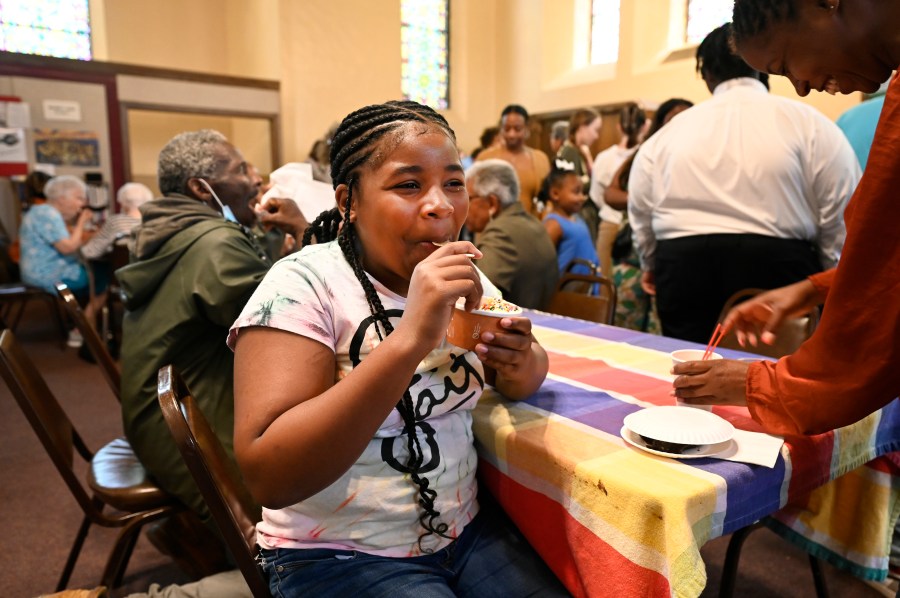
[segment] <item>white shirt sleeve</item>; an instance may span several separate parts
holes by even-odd
[[[633,163],[629,178],[628,193],[628,216],[630,225],[632,229],[632,239],[640,260],[642,271],[653,271],[656,246],[656,238],[652,229],[652,212],[656,203],[653,194],[653,181],[652,176],[654,160],[653,153],[655,145],[652,139],[640,147]]]
[[[811,150],[809,164],[811,169],[809,182],[813,205],[818,216],[818,231],[817,244],[822,265],[825,270],[834,267],[839,259],[846,235],[843,213],[861,177],[861,169],[851,146],[838,127],[824,117],[817,120],[816,132],[810,136]]]

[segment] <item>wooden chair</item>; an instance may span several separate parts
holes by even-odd
[[[165,419],[185,462],[204,498],[228,548],[255,598],[270,598],[268,586],[256,562],[255,523],[260,520],[259,510],[242,481],[240,474],[215,434],[184,381],[169,364],[158,371],[158,398]]]
[[[776,342],[771,345],[759,344],[755,347],[750,346],[740,347],[734,332],[730,332],[720,341],[719,346],[749,352],[776,359],[792,353],[807,339],[812,335],[818,323],[819,309],[815,308],[806,315],[788,320],[776,331]],[[758,521],[733,533],[728,545],[724,564],[719,596],[723,598],[729,598],[733,595],[742,546],[752,532],[765,526],[763,521]],[[828,595],[825,577],[818,559],[810,553],[809,561],[817,597],[824,598]],[[750,288],[738,291],[727,300],[720,315],[719,321],[723,320],[729,311],[736,305],[765,291],[761,289]]]
[[[614,321],[617,298],[616,288],[611,280],[599,275],[572,274],[568,273],[561,277],[554,295],[546,311],[560,315],[611,325]],[[593,295],[589,294],[592,289],[599,289],[599,295]]]
[[[113,246],[109,259],[110,264],[111,276],[107,294],[107,299],[102,311],[102,337],[108,340],[117,352],[122,343],[122,322],[125,310],[121,286],[116,275],[117,270],[129,264],[130,258],[130,251],[128,246],[117,241]]]
[[[0,318],[10,330],[15,330],[27,305],[31,300],[36,299],[47,302],[60,331],[63,347],[68,336],[68,330],[60,307],[54,295],[40,288],[22,283],[14,282],[0,284]]]
[[[572,272],[576,266],[583,266],[588,270],[591,275],[595,275],[598,273],[599,265],[583,258],[574,258],[568,262],[561,273],[561,276]]]
[[[96,329],[89,323],[72,291],[63,282],[56,285],[58,295],[62,303],[81,334],[89,350],[97,362],[107,382],[111,388],[117,400],[121,401],[120,393],[121,383],[121,373],[118,365],[112,357]]]
[[[819,315],[819,309],[815,308],[804,316],[787,320],[776,332],[776,339],[773,345],[768,345],[760,343],[755,347],[749,345],[741,348],[733,331],[724,336],[718,346],[745,351],[776,359],[792,353],[807,339],[812,335],[818,323]],[[719,321],[723,320],[729,311],[736,305],[764,291],[760,289],[751,288],[738,291],[729,298],[722,310]]]
[[[65,589],[91,524],[120,529],[99,584],[111,589],[119,585],[142,527],[146,524],[170,515],[181,509],[178,503],[151,481],[126,439],[120,438],[112,441],[95,453],[90,451],[38,372],[37,368],[18,344],[10,330],[4,330],[0,335],[0,373],[72,494],[85,514],[55,591]],[[88,464],[87,481],[83,483],[76,472],[75,452]],[[104,512],[107,505],[115,510],[109,513]]]

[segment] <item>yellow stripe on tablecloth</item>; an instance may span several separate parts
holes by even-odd
[[[804,536],[807,540],[818,544],[833,552],[869,569],[883,569],[887,567],[886,558],[891,539],[890,532],[886,537],[880,530],[893,530],[896,511],[897,491],[892,488],[892,477],[890,473],[867,467],[860,467],[812,491],[805,502],[795,502],[773,516]]]
[[[834,446],[832,462],[832,471],[838,476],[855,469],[874,458],[876,454],[873,444],[877,436],[877,429],[881,419],[881,411],[877,411],[852,426],[841,428],[834,431]],[[849,455],[856,455],[852,460]]]
[[[678,587],[673,588],[676,595],[696,595],[705,584],[705,571],[697,547],[709,539],[714,513],[725,511],[726,484],[721,477],[670,459],[652,456],[627,445],[620,438],[527,405],[513,405],[487,392],[477,408],[481,412],[475,421],[475,435],[495,458],[498,469],[518,482],[563,504],[573,517],[634,563],[668,576]],[[623,510],[620,505],[639,505],[638,497],[644,500],[648,484],[658,489],[658,499],[646,508]],[[568,462],[546,462],[548,454],[569,456]],[[486,413],[491,424],[484,423]],[[674,555],[667,562],[665,555]]]
[[[672,379],[670,372],[673,362],[668,354],[657,350],[633,346],[626,343],[601,339],[570,332],[536,326],[533,330],[535,337],[546,350],[571,356],[604,361],[614,367],[636,371],[649,376],[666,379]]]

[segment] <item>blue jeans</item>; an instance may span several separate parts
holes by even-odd
[[[268,578],[270,589],[275,598],[315,596],[329,597],[438,598],[459,596],[473,598],[550,596],[566,596],[570,595],[505,514],[488,499],[481,511],[452,544],[433,554],[409,558],[394,558],[377,556],[355,551],[324,549],[278,549],[261,551],[262,567]]]

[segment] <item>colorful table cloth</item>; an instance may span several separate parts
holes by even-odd
[[[769,515],[768,526],[818,556],[868,579],[883,579],[887,573],[890,537],[900,504],[900,446],[900,400],[855,424],[820,436],[787,438],[774,469],[708,458],[681,461],[652,455],[630,446],[619,435],[625,415],[648,406],[673,404],[670,350],[698,347],[683,341],[530,311],[535,335],[550,355],[550,374],[539,392],[523,402],[510,402],[494,392],[486,393],[476,410],[474,427],[480,456],[480,478],[550,566],[575,596],[698,596],[706,585],[706,572],[698,549],[708,540],[735,531]],[[743,430],[761,431],[744,407],[716,407],[713,411]],[[727,357],[748,357],[745,353],[719,349]]]

